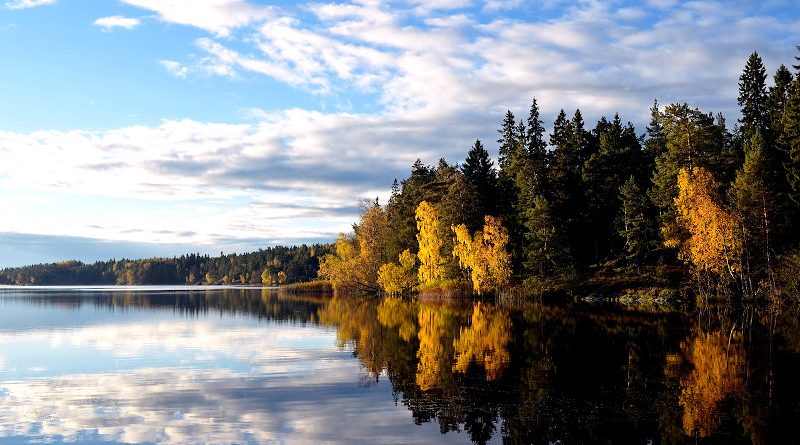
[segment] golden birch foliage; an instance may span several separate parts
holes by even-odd
[[[510,361],[510,354],[507,347],[510,341],[511,321],[505,312],[494,307],[476,303],[473,308],[473,312],[470,327],[461,327],[458,339],[454,340],[454,347],[456,354],[456,364],[452,367],[454,371],[465,373],[473,361],[484,368],[486,372],[486,379],[490,381],[500,377]]]
[[[464,224],[452,227],[455,236],[453,252],[453,256],[459,259],[459,265],[469,271],[474,290],[477,294],[482,294],[491,289],[496,289],[508,283],[511,275],[511,265],[510,256],[506,248],[509,238],[508,232],[502,225],[499,219],[486,215],[483,231],[476,232],[472,237]]]
[[[720,423],[719,404],[730,396],[737,394],[743,390],[743,376],[744,354],[739,335],[735,335],[729,344],[729,336],[722,332],[700,334],[691,344],[689,353],[694,368],[681,385],[681,392],[679,396],[679,403],[684,408],[683,419],[684,431],[691,436],[697,434],[701,437],[708,437],[718,429]]]
[[[352,283],[352,272],[355,267],[357,261],[355,248],[351,239],[340,233],[334,248],[335,252],[324,256],[320,261],[319,276],[331,282],[334,289],[341,289],[348,286]]]
[[[389,263],[382,265],[378,272],[377,282],[387,293],[392,294],[399,293],[413,287],[415,278],[414,269],[416,258],[407,248],[404,252],[399,255],[399,265],[396,263]]]
[[[717,195],[717,185],[712,175],[703,168],[694,168],[690,171],[682,168],[677,177],[678,195],[675,199],[676,208],[678,213],[677,220],[689,233],[689,239],[683,242],[680,252],[681,258],[687,259],[698,269],[719,274],[726,272],[731,273],[738,272],[741,268],[740,260],[743,249],[738,217],[733,213],[723,208]],[[679,244],[676,240],[673,245]]]
[[[417,335],[416,318],[416,314],[414,305],[399,298],[393,297],[387,297],[378,305],[377,312],[378,320],[381,325],[387,328],[393,329],[394,328],[398,329],[399,336],[408,343],[413,337]]]
[[[418,272],[419,281],[423,284],[428,284],[442,279],[444,274],[444,261],[441,250],[444,243],[440,231],[440,223],[436,209],[426,201],[422,201],[417,208],[415,215],[418,231],[417,238],[419,246],[418,257],[420,261],[420,266]]]
[[[388,218],[384,210],[376,205],[365,210],[358,225],[354,226],[355,235],[350,238],[341,233],[335,245],[335,252],[324,256],[321,260],[318,275],[332,282],[335,291],[350,288],[374,291],[378,290],[375,285],[380,267],[386,260],[385,256],[384,241],[388,232]]]
[[[417,353],[418,361],[416,381],[421,390],[426,391],[436,387],[446,370],[444,366],[446,351],[442,340],[446,329],[445,320],[441,313],[433,308],[421,307],[418,313],[418,320],[419,328],[418,332],[419,346]]]

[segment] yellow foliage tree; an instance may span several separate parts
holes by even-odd
[[[434,308],[421,307],[418,314],[419,328],[418,332],[419,346],[417,354],[418,362],[416,377],[416,382],[422,391],[426,391],[436,387],[446,371],[444,364],[447,353],[442,340],[446,330],[446,323],[441,313]]]
[[[419,281],[423,284],[427,284],[435,282],[443,278],[444,272],[444,261],[441,250],[444,243],[440,231],[440,224],[437,212],[434,206],[430,204],[426,201],[422,201],[417,208],[415,215],[418,231],[417,238],[419,246],[418,257],[421,263],[418,272]]]
[[[476,232],[474,236],[470,235],[468,230],[464,224],[452,227],[455,237],[453,256],[459,259],[460,266],[470,271],[470,276],[474,291],[481,295],[489,290],[499,288],[507,284],[511,276],[511,264],[510,255],[506,249],[509,238],[508,232],[502,225],[499,219],[486,215],[483,231]]]
[[[319,275],[332,282],[334,289],[338,291],[347,289],[365,291],[378,291],[377,282],[379,267],[386,261],[385,252],[383,245],[388,232],[388,219],[384,210],[376,204],[366,210],[362,216],[359,224],[354,227],[355,234],[350,237],[340,234],[335,245],[335,252],[324,256],[320,261]]]
[[[678,195],[675,199],[676,208],[678,213],[677,220],[689,233],[689,238],[684,241],[674,238],[666,240],[669,247],[680,247],[680,258],[687,259],[700,270],[721,274],[726,272],[732,276],[741,270],[741,258],[743,250],[739,220],[735,214],[722,207],[717,191],[718,186],[712,175],[702,167],[690,170],[681,169],[677,177]]]
[[[416,319],[416,312],[414,304],[405,301],[399,298],[393,297],[385,297],[377,307],[377,314],[379,323],[386,328],[397,328],[400,338],[407,342],[411,340],[417,334]]]
[[[690,359],[695,367],[681,385],[681,392],[679,396],[679,403],[684,408],[683,419],[684,431],[691,436],[697,434],[701,437],[708,437],[718,429],[720,423],[719,406],[725,399],[743,391],[743,378],[744,354],[739,335],[734,335],[729,342],[728,335],[722,332],[700,334],[689,346]]]
[[[464,373],[468,370],[470,363],[475,362],[485,368],[487,380],[493,380],[501,376],[510,361],[510,354],[507,347],[510,341],[511,321],[506,313],[494,307],[476,303],[473,308],[473,312],[470,327],[461,327],[458,339],[453,342],[457,358],[452,370]]]
[[[392,294],[400,293],[413,287],[415,280],[414,268],[416,261],[415,256],[407,249],[399,255],[399,265],[396,263],[389,263],[382,265],[378,272],[377,282],[387,293]]]

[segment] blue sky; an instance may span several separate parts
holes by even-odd
[[[480,137],[495,152],[496,130],[507,108],[522,118],[533,95],[539,100],[547,126],[562,107],[570,113],[579,106],[588,124],[617,112],[643,132],[653,98],[664,104],[685,101],[708,112],[724,112],[731,127],[738,116],[736,101],[738,76],[752,50],[761,54],[771,75],[779,65],[792,63],[800,40],[800,7],[796,1],[647,1],[375,0],[303,3],[242,0],[8,0],[0,3],[0,48],[5,60],[0,75],[0,267],[71,258],[86,260],[200,252],[246,251],[269,245],[330,240],[357,219],[359,198],[386,197],[393,178],[403,178],[416,158],[432,164],[442,157],[453,163],[462,160],[473,140]]]

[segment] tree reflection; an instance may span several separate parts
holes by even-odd
[[[694,368],[682,384],[679,402],[684,409],[683,424],[686,434],[707,437],[716,432],[720,424],[720,405],[728,398],[740,393],[743,389],[742,370],[744,363],[744,355],[741,343],[741,335],[733,333],[730,337],[720,331],[712,333],[700,333],[687,348]]]
[[[454,343],[457,358],[453,370],[461,372],[466,372],[473,361],[477,364],[485,368],[487,380],[493,380],[499,377],[510,361],[510,356],[507,348],[511,334],[511,323],[507,313],[492,306],[476,303],[473,309],[470,327],[462,327],[458,338]]]

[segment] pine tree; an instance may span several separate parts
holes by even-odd
[[[655,237],[655,228],[648,211],[648,201],[632,175],[619,189],[619,198],[622,203],[618,220],[618,228],[620,236],[625,240],[623,248],[628,264],[636,270],[645,262],[649,253],[652,249],[652,244]]]
[[[499,144],[499,151],[498,164],[501,172],[505,170],[510,166],[513,154],[517,145],[517,131],[515,119],[513,114],[509,109],[504,118],[501,129],[497,131],[502,135],[497,141]]]
[[[769,119],[767,110],[766,71],[761,58],[757,52],[753,52],[750,56],[744,69],[739,79],[739,90],[738,103],[741,108],[742,116],[740,120],[742,135],[746,141],[758,130],[764,135],[769,135]]]
[[[651,109],[651,119],[649,124],[646,128],[647,134],[647,138],[644,144],[644,157],[645,163],[644,167],[646,172],[652,172],[655,167],[655,159],[666,151],[666,140],[663,126],[660,121],[662,119],[657,100],[655,100]]]
[[[764,267],[771,268],[773,256],[773,239],[775,228],[775,213],[778,203],[776,192],[775,178],[764,149],[764,137],[757,130],[745,145],[745,161],[742,168],[738,173],[733,188],[734,201],[739,212],[742,217],[745,230],[745,243],[750,254],[750,266],[757,270]]]
[[[533,185],[539,194],[544,193],[546,186],[547,152],[546,148],[547,144],[545,140],[545,129],[541,120],[539,108],[536,99],[533,97],[527,122],[527,132],[526,139],[527,143],[526,150],[532,164],[531,172]]]
[[[790,195],[794,202],[800,204],[800,76],[797,76],[791,86],[787,104],[783,117],[782,139],[779,143],[780,147],[784,150],[788,158],[784,167],[791,191]]]
[[[474,144],[468,153],[465,162],[460,168],[467,182],[473,190],[475,195],[475,202],[471,204],[474,206],[475,212],[474,218],[470,218],[466,222],[471,231],[478,230],[482,223],[485,215],[497,214],[497,194],[498,190],[497,177],[497,173],[494,168],[492,160],[480,140],[476,140]]]
[[[783,119],[788,103],[789,95],[793,79],[791,72],[782,64],[773,76],[774,84],[769,90],[768,97],[768,111],[770,126],[775,134],[774,138],[780,141],[783,131]]]
[[[564,240],[564,229],[557,221],[547,200],[544,196],[539,195],[534,198],[534,205],[526,210],[524,216],[525,238],[527,246],[526,251],[525,267],[529,274],[540,279],[550,277],[564,272],[568,269],[570,256],[568,247]]]

